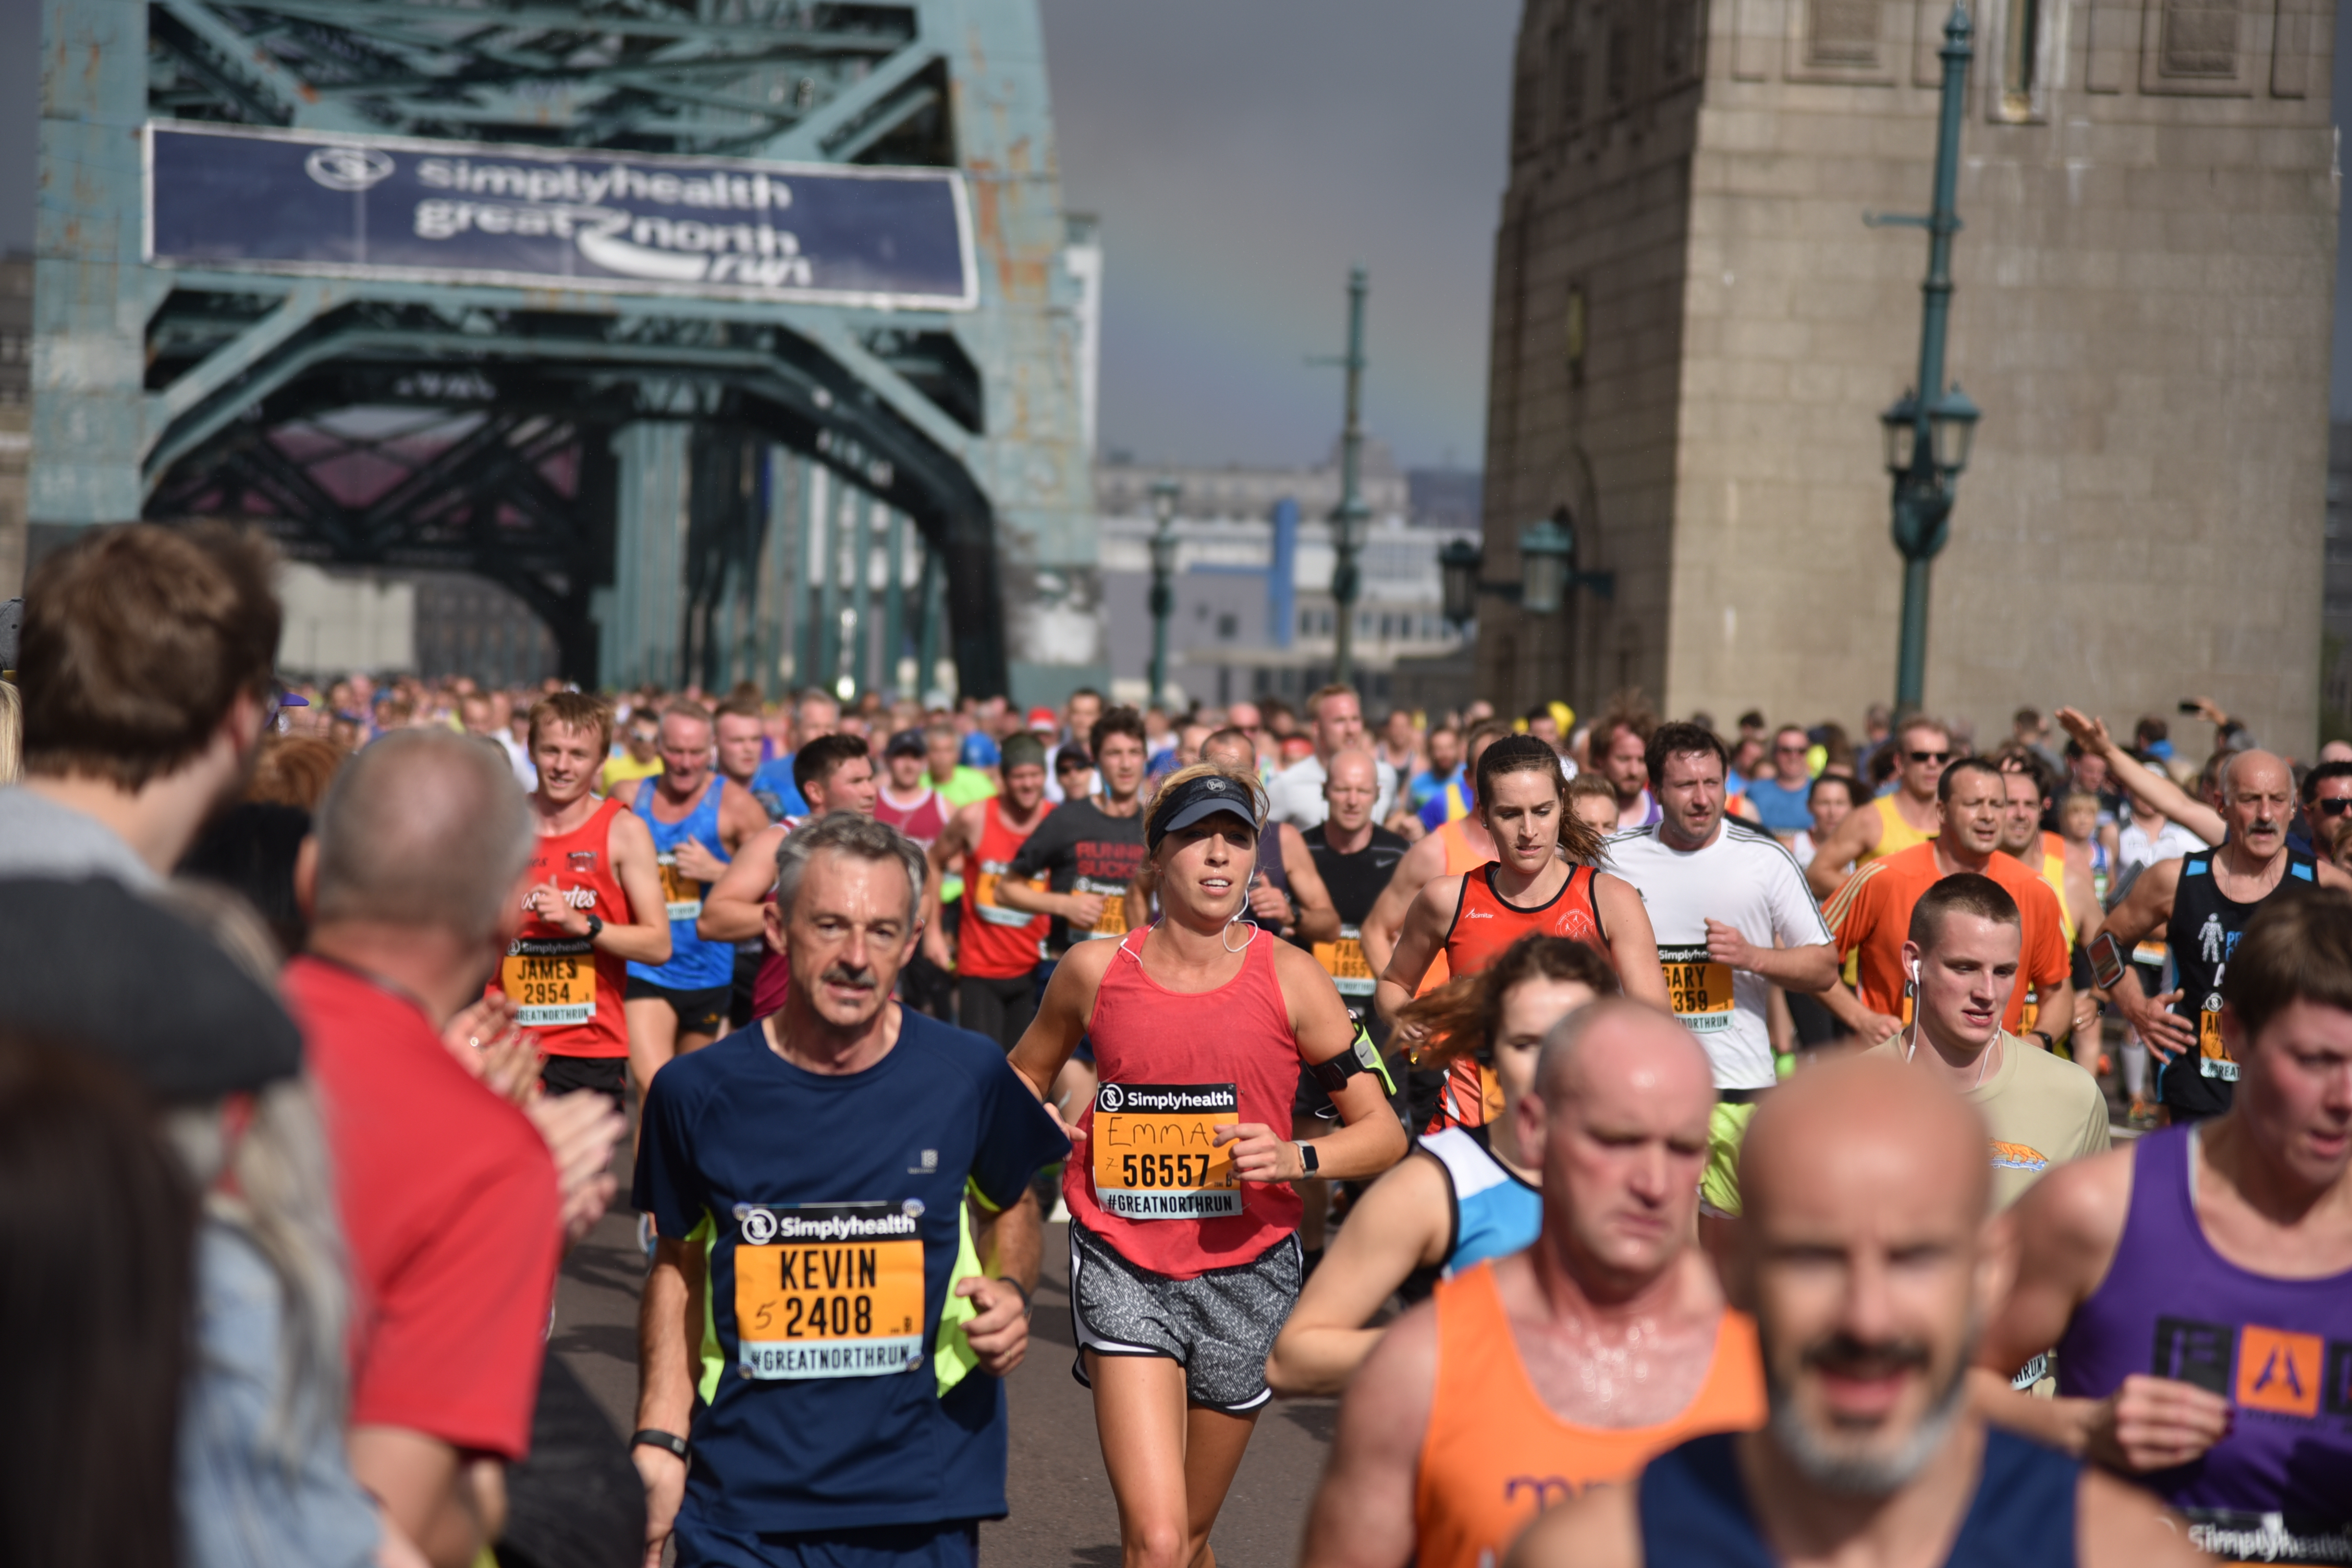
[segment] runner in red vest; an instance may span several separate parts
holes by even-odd
[[[542,697],[529,715],[530,748],[540,786],[529,796],[537,834],[523,924],[488,989],[514,998],[520,1025],[535,1031],[546,1058],[541,1079],[551,1095],[585,1088],[604,1092],[625,1110],[629,1054],[624,1000],[626,963],[664,963],[671,957],[672,941],[654,841],[645,824],[618,799],[598,799],[590,792],[611,746],[612,715],[598,699],[576,691]]]
[[[1412,903],[1373,999],[1380,1016],[1391,1021],[1420,988],[1426,970],[1441,952],[1454,977],[1479,973],[1523,933],[1536,931],[1587,942],[1610,956],[1627,997],[1671,1006],[1650,921],[1636,889],[1621,879],[1595,868],[1603,857],[1602,839],[1592,827],[1566,813],[1566,786],[1555,753],[1538,739],[1515,735],[1496,741],[1479,758],[1475,774],[1476,806],[1495,843],[1498,858],[1465,874],[1432,879]],[[1458,1062],[1433,1127],[1484,1124],[1487,1100],[1475,1061]]]
[[[1099,1436],[1129,1563],[1197,1563],[1268,1392],[1264,1362],[1299,1290],[1304,1267],[1295,1236],[1302,1202],[1288,1184],[1313,1174],[1342,1179],[1375,1175],[1405,1152],[1404,1134],[1385,1100],[1370,1044],[1353,1023],[1329,975],[1307,954],[1245,920],[1264,799],[1255,777],[1202,763],[1177,771],[1156,794],[1144,821],[1147,866],[1163,913],[1153,925],[1112,940],[1078,942],[1061,961],[1012,1064],[1043,1100],[1084,1034],[1094,1044],[1100,1086],[1076,1130],[1063,1188],[1072,1215],[1070,1289],[1080,1377],[1093,1388]],[[1345,1127],[1318,1140],[1290,1140],[1290,1107],[1302,1065],[1326,1085]]]
[[[957,811],[929,847],[929,868],[924,897],[924,948],[931,963],[957,975],[960,1026],[988,1037],[1010,1052],[1036,1014],[1036,973],[1052,917],[1009,910],[996,901],[995,890],[1018,851],[1052,808],[1045,800],[1044,744],[1025,731],[1006,739],[1000,758],[1004,794],[969,804]],[[965,861],[961,925],[952,935],[944,929],[940,909],[944,877],[959,857]]]

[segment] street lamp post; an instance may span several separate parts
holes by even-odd
[[[1518,604],[1528,616],[1547,617],[1559,614],[1570,590],[1584,587],[1604,600],[1613,600],[1614,571],[1580,571],[1576,565],[1577,547],[1575,523],[1566,506],[1523,528],[1517,541],[1521,558],[1521,579],[1517,582],[1485,580],[1483,545],[1469,539],[1454,539],[1439,550],[1443,616],[1459,629],[1476,617],[1476,599],[1485,595]]]
[[[1174,480],[1163,478],[1152,483],[1150,489],[1156,526],[1150,542],[1152,579],[1148,604],[1153,625],[1152,649],[1149,673],[1150,691],[1146,703],[1162,701],[1167,685],[1167,630],[1172,609],[1172,578],[1178,543],[1171,527],[1181,487]]]
[[[1364,542],[1369,512],[1360,489],[1361,440],[1360,394],[1364,363],[1363,334],[1367,274],[1363,267],[1351,268],[1349,287],[1349,330],[1347,353],[1341,363],[1345,371],[1345,416],[1341,445],[1341,497],[1330,517],[1335,559],[1330,590],[1336,605],[1333,681],[1344,685],[1351,680],[1354,616],[1361,581],[1357,559]]]
[[[1966,466],[1979,410],[1957,385],[1945,386],[1945,354],[1951,292],[1951,237],[1961,226],[1955,211],[1958,163],[1972,28],[1965,5],[1956,1],[1944,30],[1941,108],[1931,214],[1924,217],[1878,217],[1868,221],[1924,227],[1929,232],[1929,262],[1923,284],[1923,313],[1916,386],[1882,415],[1887,468],[1893,481],[1892,537],[1906,563],[1896,693],[1898,711],[1916,711],[1923,699],[1931,562],[1947,544],[1958,477]]]

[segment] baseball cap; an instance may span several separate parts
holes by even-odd
[[[1043,706],[1031,709],[1026,717],[1026,727],[1032,731],[1041,730],[1058,733],[1059,721],[1051,709]]]
[[[918,729],[908,728],[898,731],[890,736],[886,745],[884,753],[886,757],[905,756],[923,757],[928,754],[923,731]]]
[[[1157,810],[1148,830],[1148,849],[1154,852],[1167,835],[1220,813],[1242,817],[1255,829],[1261,825],[1255,790],[1222,773],[1204,773],[1181,783],[1171,793],[1164,790],[1162,798],[1170,802],[1164,809]]]
[[[0,951],[9,954],[10,983],[0,990],[0,1021],[97,1047],[166,1102],[201,1102],[294,1076],[301,1068],[301,1036],[280,1004],[205,933],[109,878],[81,879],[30,879],[0,880]]]
[[[1000,747],[1001,765],[1006,769],[1026,765],[1043,766],[1045,763],[1045,745],[1033,732],[1022,731],[1006,738]]]

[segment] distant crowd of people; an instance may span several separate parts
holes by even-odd
[[[1005,1376],[1024,1362],[1040,1281],[1062,1289],[1129,1568],[1213,1568],[1213,1529],[1271,1400],[1341,1396],[1300,1558],[1314,1568],[1581,1568],[1582,1564],[2352,1562],[2352,746],[2291,762],[2200,699],[2200,756],[2147,717],[2126,743],[2088,710],[2018,710],[2007,736],[1874,708],[1858,727],[1662,717],[1633,692],[1603,710],[1367,713],[1354,689],[1173,711],[1075,690],[1057,707],[733,690],[484,690],[465,680],[281,682],[271,552],[226,527],[100,530],[36,568],[14,678],[0,693],[0,1223],[15,1226],[0,1313],[23,1346],[0,1502],[0,1562],[117,1564],[969,1566],[1008,1500]],[[559,1268],[622,1195],[643,1258],[635,1412],[624,1435],[548,1346]]]

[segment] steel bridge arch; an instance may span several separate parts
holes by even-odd
[[[745,564],[761,559],[758,508],[640,506],[631,455],[668,441],[672,466],[725,478],[727,440],[796,452],[912,523],[943,564],[955,661],[964,690],[991,694],[1090,674],[1093,659],[1040,645],[1036,614],[1092,595],[1094,543],[1076,374],[1082,282],[1068,264],[1034,0],[905,0],[890,5],[815,5],[803,0],[589,0],[577,7],[389,0],[45,0],[41,210],[37,260],[32,515],[36,552],[77,527],[129,517],[259,509],[303,549],[336,560],[461,565],[506,584],[550,623],[572,674],[698,675],[661,652],[694,641],[684,622],[751,605]],[[153,117],[802,161],[953,163],[971,182],[981,300],[974,311],[892,310],[152,267],[142,261],[136,130]],[[405,407],[478,416],[452,448],[364,508],[339,505],[272,435],[341,409]],[[569,440],[581,483],[566,496],[544,477]]]

